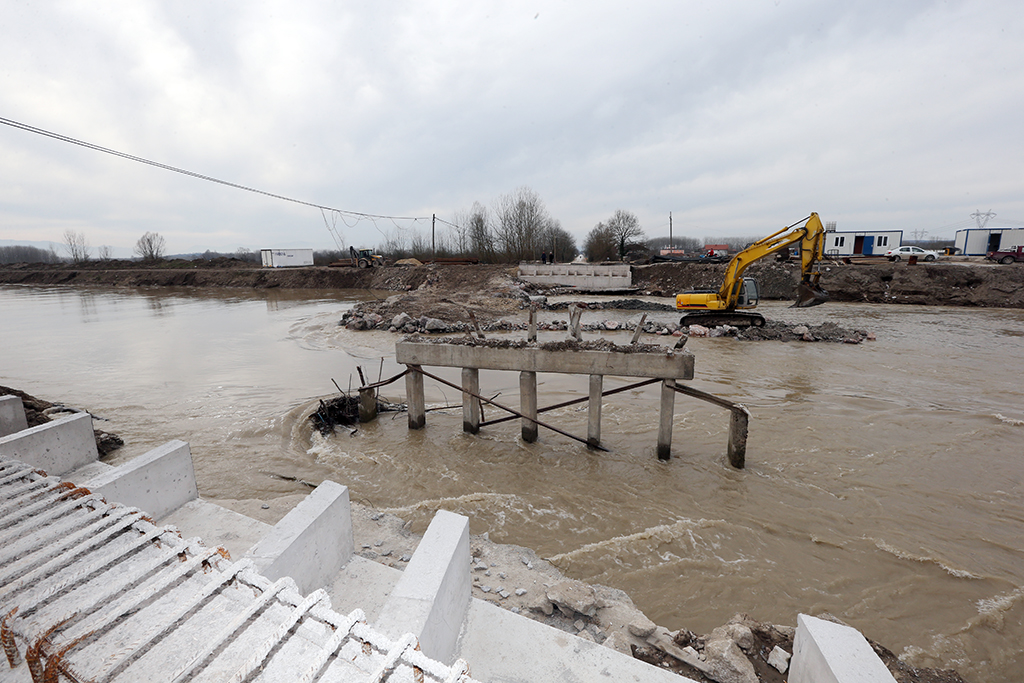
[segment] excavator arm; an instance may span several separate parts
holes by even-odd
[[[783,249],[787,249],[795,244],[799,244],[801,263],[801,287],[808,288],[806,293],[800,292],[796,306],[801,307],[823,303],[828,297],[818,286],[820,272],[815,269],[816,263],[824,257],[824,228],[817,213],[812,213],[809,217],[753,243],[735,255],[728,265],[723,283],[718,293],[718,297],[724,304],[721,308],[730,310],[736,307],[739,294],[742,290],[743,273],[752,264]],[[801,303],[806,299],[814,303]],[[818,290],[821,294],[815,294],[814,290]]]
[[[799,244],[801,263],[801,276],[796,307],[807,307],[824,303],[828,297],[826,292],[819,286],[820,272],[816,270],[816,263],[824,257],[824,228],[817,213],[813,212],[810,216],[753,243],[735,255],[728,264],[722,285],[717,292],[712,290],[695,292],[688,292],[677,295],[676,308],[682,310],[732,312],[738,309],[752,308],[757,305],[758,294],[756,282],[742,276],[750,265],[777,252]],[[763,324],[763,317],[752,314],[761,320],[752,319],[748,324]]]

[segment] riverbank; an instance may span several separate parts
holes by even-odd
[[[544,291],[516,280],[517,265],[451,265],[397,266],[369,269],[319,267],[264,269],[232,258],[193,261],[171,260],[149,267],[130,261],[89,262],[73,267],[63,264],[17,264],[0,266],[0,284],[153,287],[229,287],[255,289],[363,289],[400,292],[439,292],[437,301],[427,302],[438,310],[423,314],[445,319],[445,308],[468,308],[489,319],[516,308],[523,294]],[[882,261],[848,265],[822,264],[822,284],[834,301],[898,304],[1024,308],[1024,271],[1019,264],[998,265],[975,261],[941,261],[912,265]],[[631,267],[635,294],[668,297],[686,289],[719,288],[726,264],[664,263]],[[752,265],[745,274],[758,280],[763,299],[793,299],[800,275],[796,264],[764,261]]]

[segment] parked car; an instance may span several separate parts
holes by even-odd
[[[1016,262],[1024,262],[1024,246],[1019,246],[1001,250],[988,252],[985,258],[989,260],[996,261],[1002,264],[1008,264]]]
[[[918,260],[929,261],[934,261],[938,256],[937,252],[923,249],[915,246],[903,246],[887,251],[885,255],[890,261],[900,261],[903,259],[908,259],[912,256],[916,256]]]

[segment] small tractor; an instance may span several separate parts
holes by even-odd
[[[383,267],[385,263],[382,256],[374,254],[371,249],[361,249],[357,250],[350,246],[350,254],[352,261],[352,265],[361,268]]]

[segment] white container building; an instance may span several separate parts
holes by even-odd
[[[826,231],[824,249],[826,254],[833,256],[871,255],[883,255],[888,251],[901,246],[903,230],[894,230],[890,231]]]
[[[263,267],[278,267],[313,266],[313,249],[261,249],[261,256]]]
[[[959,230],[955,233],[955,246],[961,254],[983,256],[991,251],[1012,249],[1018,246],[1024,245],[1024,228],[997,227],[993,228],[975,228]]]

